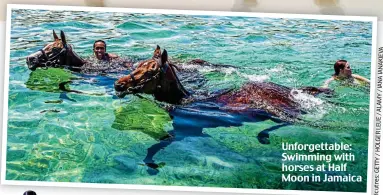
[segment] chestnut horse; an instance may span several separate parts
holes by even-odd
[[[156,52],[158,57],[143,61],[129,74],[117,80],[114,85],[117,96],[121,98],[129,94],[137,94],[142,93],[154,95],[155,100],[168,103],[182,106],[172,110],[169,113],[173,119],[173,129],[170,136],[149,148],[147,155],[144,161],[153,174],[157,173],[159,165],[154,162],[153,157],[157,152],[170,144],[174,141],[179,141],[188,136],[199,136],[203,135],[202,128],[210,128],[222,126],[241,126],[243,122],[252,121],[261,121],[269,119],[281,124],[268,129],[264,130],[258,134],[258,138],[261,143],[268,143],[269,132],[283,126],[288,125],[305,112],[300,108],[300,104],[290,95],[293,89],[269,82],[257,82],[247,83],[239,89],[229,90],[221,94],[201,100],[195,99],[183,86],[177,76],[173,65],[168,62],[168,55],[165,49],[161,55],[158,46]],[[304,92],[314,95],[321,93],[331,93],[331,91],[324,89],[312,87],[300,88]],[[208,107],[207,114],[213,110],[215,113],[199,116],[202,112],[195,112],[202,106]],[[195,121],[184,123],[176,120],[177,117],[183,117],[183,119],[192,120],[197,117]],[[193,114],[187,113],[187,109],[192,110]],[[232,120],[237,117],[239,121]],[[205,104],[200,104],[197,102],[204,102]],[[187,108],[191,104],[191,109]]]
[[[36,52],[28,56],[26,59],[27,64],[29,69],[33,71],[39,67],[43,68],[56,67],[67,67],[72,70],[77,71],[81,70],[81,68],[86,62],[73,51],[73,47],[69,44],[67,42],[65,34],[62,30],[60,34],[60,39],[57,35],[53,29],[53,37],[54,41],[48,44],[43,48]]]

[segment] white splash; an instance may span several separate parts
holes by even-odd
[[[257,75],[255,74],[251,75],[245,74],[241,74],[241,76],[242,76],[250,80],[250,81],[259,82],[265,81],[270,79],[271,78],[267,75]]]
[[[238,73],[238,72],[235,68],[231,67],[229,68],[222,68],[221,71],[222,72],[226,74],[226,75],[230,75],[234,73]]]
[[[280,72],[284,71],[284,69],[283,65],[279,65],[274,68],[273,68],[266,71],[273,73]]]
[[[306,119],[314,120],[318,120],[324,117],[327,112],[326,109],[326,105],[324,101],[309,94],[302,92],[303,91],[298,89],[295,89],[291,90],[290,94],[294,99],[297,103],[299,103],[303,110],[307,111],[308,113],[303,116]]]
[[[211,67],[200,67],[200,69],[199,69],[202,73],[206,73],[215,71],[217,70]]]

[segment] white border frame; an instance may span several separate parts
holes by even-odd
[[[3,120],[2,160],[1,165],[1,185],[12,185],[37,186],[66,187],[75,187],[117,189],[155,190],[168,191],[215,192],[246,193],[283,194],[310,194],[314,195],[329,194],[339,194],[350,195],[371,194],[372,190],[372,167],[374,128],[376,92],[375,82],[376,76],[377,42],[377,17],[342,16],[326,15],[296,14],[259,13],[239,12],[205,11],[176,10],[156,9],[115,8],[103,7],[62,6],[57,6],[17,4],[8,4],[7,7],[5,60],[4,85]],[[166,14],[193,15],[233,16],[248,17],[279,18],[309,19],[326,20],[336,20],[372,22],[371,71],[370,102],[368,152],[368,161],[366,193],[360,192],[345,192],[323,191],[286,190],[264,189],[221,188],[215,187],[195,187],[173,186],[152,185],[114,184],[84,183],[58,182],[52,182],[20,181],[6,180],[6,156],[7,140],[9,84],[10,43],[11,21],[11,15],[12,9],[30,9],[34,10],[38,9],[62,11],[85,11],[108,12],[139,13]]]

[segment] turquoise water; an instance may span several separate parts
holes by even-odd
[[[333,63],[339,59],[349,60],[354,73],[370,78],[372,25],[368,22],[233,17],[114,13],[13,10],[12,15],[7,154],[7,180],[134,184],[142,184],[274,189],[322,190],[341,191],[366,191],[366,181],[369,110],[369,88],[346,86],[335,82],[330,86],[337,93],[333,98],[313,97],[300,94],[297,98],[308,113],[302,117],[311,123],[299,123],[283,126],[270,132],[270,144],[261,144],[257,138],[258,132],[281,125],[269,119],[252,122],[246,122],[241,125],[203,126],[215,116],[224,120],[233,118],[230,114],[205,110],[199,112],[187,107],[178,111],[172,119],[166,111],[149,101],[130,96],[120,100],[113,96],[113,82],[123,73],[100,76],[91,76],[58,69],[29,71],[24,58],[53,40],[52,29],[65,31],[68,42],[72,44],[79,55],[87,58],[92,55],[92,43],[98,39],[105,39],[108,45],[107,51],[124,57],[150,58],[157,43],[168,51],[171,60],[182,63],[185,68],[196,70],[209,80],[203,87],[212,91],[250,81],[271,81],[288,87],[319,86],[333,73]],[[350,163],[348,172],[331,173],[341,175],[353,174],[365,177],[361,183],[297,183],[281,182],[281,142],[302,142],[306,143],[341,142],[352,144],[357,161]],[[159,138],[173,131],[184,139],[170,143],[151,158],[161,165],[156,172],[145,166],[143,160],[147,155],[147,150],[159,143]],[[186,62],[197,57],[216,64],[230,64],[236,68],[220,68],[189,66]],[[64,95],[57,87],[57,82],[77,78],[69,88],[88,92],[92,95],[68,93]],[[192,83],[185,87],[195,87]]]

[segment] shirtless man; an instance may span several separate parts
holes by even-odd
[[[106,53],[106,45],[105,41],[101,40],[98,40],[94,42],[93,47],[93,51],[95,55],[96,58],[101,61],[105,61],[109,62],[114,59],[118,58],[118,56],[116,54]]]

